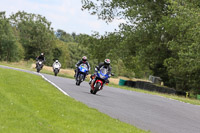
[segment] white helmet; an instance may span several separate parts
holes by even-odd
[[[83,56],[82,59],[82,61],[87,61],[87,57],[85,56]]]

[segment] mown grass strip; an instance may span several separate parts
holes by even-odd
[[[0,65],[4,65],[10,67],[18,68],[22,69],[26,69],[27,70],[36,72],[36,70],[37,69],[33,68],[32,67],[33,62],[30,62],[26,61],[28,62],[23,61],[19,63],[15,62],[14,63],[10,62],[0,62]],[[39,72],[41,73],[50,74],[50,75],[54,75],[53,70],[51,71],[43,69]],[[58,76],[62,77],[71,78],[71,79],[74,78],[73,76],[61,73],[58,73]]]
[[[5,133],[140,133],[147,132],[137,128],[133,126],[112,118],[106,115],[99,112],[95,109],[89,108],[85,105],[77,101],[72,98],[66,96],[56,89],[50,84],[42,79],[42,77],[35,75],[30,74],[23,72],[13,70],[0,68],[0,132]]]
[[[145,93],[148,93],[149,94],[162,96],[164,97],[173,99],[187,103],[193,104],[196,105],[200,105],[200,100],[190,98],[180,97],[182,96],[172,95],[166,94],[155,92],[139,89],[125,86],[122,86],[114,84],[109,84],[109,86],[123,89],[134,91]],[[14,63],[0,62],[0,65],[4,65],[14,67],[21,68],[33,71],[35,71],[35,69],[31,69],[30,66],[31,68],[31,63],[27,62],[28,63],[21,62],[23,63]],[[71,75],[61,74],[59,73],[58,77],[59,76],[69,78],[73,78],[75,77],[69,76]],[[51,72],[47,70],[43,70],[40,72],[53,75],[53,72]],[[89,81],[89,79],[86,79],[86,81]]]
[[[181,96],[179,96],[171,94],[167,94],[156,92],[154,92],[146,90],[134,88],[125,86],[121,86],[113,84],[108,85],[111,87],[112,87],[124,89],[138,92],[152,94],[152,95],[156,95],[164,97],[169,98],[180,101],[187,103],[193,104],[196,105],[200,105],[200,100],[188,98]]]

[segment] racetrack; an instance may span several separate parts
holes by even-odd
[[[50,75],[46,74],[42,74],[45,78],[54,83],[71,97],[83,103],[88,105],[90,107],[95,108],[101,112],[105,113],[112,117],[131,124],[137,127],[142,129],[149,130],[154,133],[200,133],[200,106],[188,104],[174,100],[158,96],[142,93],[131,91],[105,86],[103,90],[96,93],[96,95],[90,94],[90,88],[88,82],[84,82],[79,86],[75,86],[75,79],[69,79],[61,77],[57,77]],[[24,70],[31,73],[36,74],[36,73],[30,71]]]

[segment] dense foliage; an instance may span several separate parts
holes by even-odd
[[[52,50],[54,47],[54,43],[55,37],[53,31],[50,26],[50,22],[47,21],[45,17],[43,17],[40,15],[31,14],[24,12],[18,12],[15,14],[11,15],[9,19],[11,24],[16,32],[17,35],[18,33],[18,39],[19,41],[22,45],[25,51],[25,59],[36,58],[41,52],[45,53],[47,58],[46,57],[47,62],[51,62],[51,60],[53,60]]]
[[[200,34],[200,2],[197,0],[190,1],[186,0],[139,0],[141,1],[133,0],[82,0],[82,10],[88,10],[92,15],[96,15],[101,19],[110,22],[116,19],[122,19],[127,22],[119,25],[120,30],[112,33],[105,33],[105,35],[100,35],[96,32],[91,36],[84,34],[68,33],[61,29],[54,31],[49,21],[44,16],[22,12],[17,12],[6,19],[5,12],[0,12],[0,61],[14,61],[34,59],[42,52],[44,52],[47,59],[46,65],[51,65],[54,59],[58,59],[61,61],[63,68],[73,68],[77,61],[81,59],[82,56],[87,56],[92,68],[91,74],[95,66],[106,58],[111,59],[111,63],[113,68],[113,72],[118,76],[122,76],[142,78],[148,78],[149,75],[152,75],[161,77],[165,85],[184,91],[189,91],[195,94],[200,92]]]
[[[5,12],[0,12],[0,59],[3,60],[11,61],[20,60],[22,57],[23,59],[23,53],[24,51],[21,45],[18,41],[15,35],[14,34],[14,30],[13,32],[12,27],[5,15]]]
[[[120,27],[119,35],[114,35],[117,37],[121,36],[121,41],[117,42],[117,47],[121,47],[121,53],[119,57],[125,64],[126,68],[132,69],[138,77],[144,76],[147,73],[151,73],[156,76],[160,76],[164,80],[165,85],[173,87],[178,90],[191,91],[195,93],[200,93],[200,57],[199,53],[200,49],[200,28],[199,30],[200,22],[200,2],[197,0],[190,1],[186,0],[147,0],[149,1],[141,0],[140,1],[134,0],[86,0],[82,0],[84,10],[88,10],[92,15],[96,14],[99,18],[109,22],[117,18],[126,20],[127,24],[121,24]]]

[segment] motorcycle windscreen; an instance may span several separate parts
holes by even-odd
[[[80,71],[84,72],[88,71],[87,65],[85,64],[81,64],[79,68],[80,70]]]
[[[105,79],[109,78],[108,77],[107,72],[108,74],[108,69],[104,68],[101,68],[100,71],[100,78]]]
[[[56,68],[60,68],[60,65],[58,64],[54,64],[54,66],[52,67]]]
[[[103,75],[106,75],[108,73],[108,69],[104,68],[101,68],[100,71]]]

